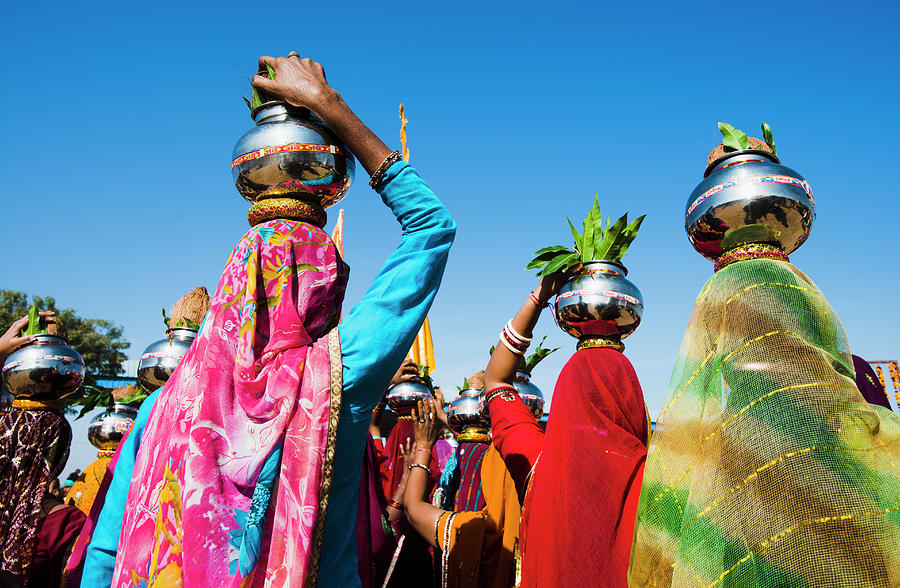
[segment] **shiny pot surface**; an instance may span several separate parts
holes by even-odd
[[[522,371],[517,371],[513,384],[516,389],[518,394],[527,407],[529,408],[536,419],[542,418],[545,401],[542,391],[530,380],[530,375]]]
[[[799,173],[779,163],[776,157],[767,152],[758,150],[742,150],[729,153],[711,163],[704,179],[693,191],[686,204],[685,229],[694,248],[705,257],[714,260],[730,249],[751,243],[776,244],[788,254],[797,249],[809,236],[815,219],[815,204],[810,186]]]
[[[280,101],[272,101],[261,105],[253,111],[252,116],[256,124],[239,139],[233,150],[232,173],[236,187],[243,197],[251,202],[270,197],[288,197],[302,199],[326,208],[339,202],[350,188],[355,167],[355,160],[346,148],[315,114],[304,108],[297,108]]]
[[[34,342],[19,349],[10,355],[4,364],[2,375],[4,385],[11,395],[16,398],[32,400],[57,400],[69,397],[80,387],[84,379],[85,369],[83,358],[74,348],[70,347],[64,337],[53,335],[36,335]]]
[[[479,390],[468,389],[461,391],[459,395],[450,403],[450,407],[448,411],[448,421],[452,429],[458,433],[462,432],[464,428],[473,426],[480,427],[488,427],[489,423],[486,417],[482,414],[483,402],[483,391]]]
[[[187,352],[198,332],[193,329],[178,327],[167,330],[167,337],[152,344],[145,349],[138,364],[137,377],[142,387],[148,392],[152,392],[163,386],[175,370]]]
[[[642,294],[638,288],[626,278],[627,270],[621,263],[605,261],[596,261],[586,263],[582,272],[569,281],[560,291],[555,302],[555,315],[557,323],[566,333],[578,338],[591,335],[624,338],[633,333],[640,325],[643,308]]]
[[[418,401],[428,398],[432,398],[432,392],[425,383],[417,379],[402,382],[390,388],[385,396],[385,400],[388,406],[394,411],[402,414],[410,412],[413,407],[417,405]]]
[[[93,418],[88,427],[88,439],[93,446],[101,450],[115,450],[122,439],[132,426],[138,413],[138,409],[127,404],[117,403],[112,408]]]

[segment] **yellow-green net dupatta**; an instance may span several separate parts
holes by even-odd
[[[731,264],[712,276],[698,297],[652,440],[643,478],[629,578],[630,586],[708,587],[900,586],[900,416],[865,402],[855,385],[853,367],[845,332],[830,305],[809,278],[787,262],[761,259]]]

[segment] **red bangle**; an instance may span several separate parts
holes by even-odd
[[[389,500],[387,504],[387,506],[393,507],[397,510],[403,512],[404,508],[402,504],[394,500]]]
[[[416,452],[423,451],[421,452],[426,452],[430,454],[432,453],[432,451],[428,449],[422,448],[418,448],[414,451]]]
[[[549,302],[541,302],[540,300],[532,290],[529,294],[529,298],[534,304],[540,308],[546,308],[550,306]]]
[[[529,345],[524,345],[520,343],[510,336],[510,334],[504,329],[502,333],[506,341],[510,343],[514,348],[522,352],[527,351]]]

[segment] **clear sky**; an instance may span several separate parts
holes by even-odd
[[[900,134],[898,4],[891,2],[643,2],[639,3],[421,2],[244,3],[228,2],[33,2],[4,3],[0,28],[0,175],[3,179],[3,287],[56,297],[58,304],[123,325],[133,359],[163,334],[159,311],[198,284],[214,290],[227,255],[246,229],[246,203],[233,187],[229,165],[233,143],[252,123],[241,97],[260,54],[283,55],[293,49],[324,64],[329,80],[361,118],[390,145],[399,147],[397,106],[406,103],[411,160],[447,205],[460,226],[443,283],[431,313],[438,367],[435,378],[447,392],[486,363],[489,346],[536,281],[523,267],[537,247],[570,242],[566,216],[580,223],[597,192],[604,214],[649,214],[625,261],[645,300],[644,324],[626,343],[653,416],[659,411],[691,306],[713,266],[692,250],[682,228],[685,200],[701,178],[707,153],[720,139],[715,123],[723,119],[757,137],[760,121],[770,122],[782,161],[806,177],[815,192],[818,218],[810,239],[791,259],[819,285],[845,324],[854,352],[873,360],[898,357],[896,308],[898,191],[895,141]],[[399,238],[399,227],[361,174],[342,206],[345,210],[345,256],[353,269],[344,312],[360,297]],[[535,380],[548,396],[575,343],[545,314],[535,332],[562,349],[537,369]],[[69,467],[83,467],[93,458],[81,419]]]

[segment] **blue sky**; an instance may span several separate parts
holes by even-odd
[[[0,169],[4,182],[3,287],[56,297],[61,305],[123,325],[133,358],[162,334],[159,312],[196,284],[214,289],[228,253],[247,228],[244,203],[232,185],[229,164],[234,141],[252,124],[241,97],[260,54],[285,55],[291,48],[324,64],[329,80],[361,118],[390,145],[399,146],[397,104],[406,103],[411,160],[446,203],[460,227],[431,317],[438,365],[435,378],[448,391],[486,363],[488,347],[536,281],[523,268],[536,248],[570,241],[566,215],[580,222],[597,192],[604,214],[649,214],[625,261],[645,300],[644,325],[626,342],[652,414],[658,412],[694,298],[713,267],[691,249],[682,227],[685,200],[702,176],[707,152],[720,140],[715,122],[725,120],[757,137],[760,120],[770,122],[783,162],[808,178],[816,197],[818,218],[811,238],[791,259],[819,285],[842,319],[855,352],[871,359],[897,358],[897,221],[899,209],[894,142],[899,134],[896,3],[688,3],[371,2],[255,4],[222,2],[74,3],[12,2],[3,7]],[[399,227],[361,174],[345,201],[345,255],[352,268],[345,312],[362,294],[399,238]],[[559,370],[575,345],[545,314],[535,333],[561,349],[539,368],[534,378],[549,397]],[[81,420],[70,466],[84,466],[92,459]]]

